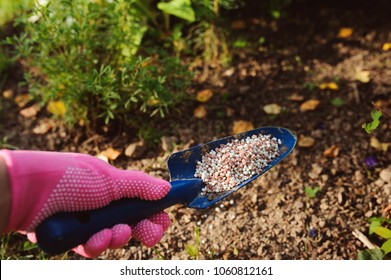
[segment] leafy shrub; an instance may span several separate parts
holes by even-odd
[[[382,244],[380,248],[368,249],[359,252],[358,259],[371,259],[375,260],[375,259],[379,260],[385,258],[385,256],[391,252],[391,231],[389,228],[391,224],[391,219],[381,216],[379,217],[374,217],[370,218],[369,234],[371,235],[376,234],[377,237],[381,238],[381,242]]]
[[[107,123],[115,119],[134,123],[141,119],[145,121],[145,116],[164,116],[179,103],[186,99],[186,88],[190,85],[191,75],[187,67],[182,65],[179,58],[183,53],[195,55],[193,66],[203,65],[203,78],[208,77],[208,67],[214,68],[226,64],[231,60],[226,29],[222,28],[225,18],[221,11],[235,10],[247,5],[245,0],[172,0],[168,1],[138,0],[64,0],[58,1],[36,0],[31,10],[19,17],[17,21],[24,29],[23,35],[7,39],[7,43],[15,45],[17,57],[25,69],[25,82],[32,97],[41,102],[42,106],[49,104],[57,104],[61,110],[54,110],[70,124],[82,121],[95,125],[102,119]],[[277,4],[278,9],[285,0],[267,0]],[[173,56],[163,51],[164,48],[169,49]],[[160,51],[156,52],[156,43],[160,46]],[[153,49],[147,49],[147,45],[152,45]],[[147,36],[157,34],[156,38]],[[34,0],[24,0],[29,3]]]
[[[220,10],[232,10],[237,9],[245,3],[241,0],[173,0],[166,2],[159,2],[157,6],[164,16],[164,24],[166,31],[172,31],[171,37],[174,50],[178,52],[182,51],[186,51],[196,56],[195,62],[201,59],[204,65],[204,71],[208,67],[216,67],[222,65],[226,65],[230,60],[230,55],[228,43],[226,37],[227,33],[222,24],[226,18],[220,15]],[[170,20],[170,16],[174,16],[176,20]],[[175,24],[171,26],[173,21]]]
[[[227,65],[231,58],[227,38],[227,31],[221,26],[224,19],[221,15],[221,10],[233,10],[237,9],[242,5],[242,1],[236,0],[210,0],[208,1],[196,1],[195,8],[198,20],[198,24],[194,25],[191,29],[190,35],[193,49],[200,53],[205,64],[214,67],[221,65]]]
[[[31,0],[15,0],[11,1],[7,0],[0,0],[0,25],[2,25],[13,18],[16,14],[23,10],[29,8],[27,7],[31,7],[33,1]]]
[[[140,10],[136,0],[101,1],[83,0],[43,2],[37,2],[31,12],[24,15],[17,21],[24,25],[25,32],[20,36],[8,39],[8,43],[15,44],[17,57],[26,69],[25,78],[30,94],[44,105],[51,102],[65,105],[64,118],[69,124],[82,120],[95,124],[102,119],[107,123],[115,119],[126,121],[133,120],[138,115],[158,115],[163,116],[172,108],[186,97],[185,91],[190,82],[191,75],[186,67],[182,66],[178,58],[170,57],[167,53],[155,51],[153,57],[147,50],[141,55],[141,43],[148,27],[146,14]]]

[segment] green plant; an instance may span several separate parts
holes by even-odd
[[[372,249],[368,249],[361,251],[359,251],[357,258],[357,259],[362,260],[381,260],[384,258],[384,254],[382,250],[379,248],[376,248]]]
[[[320,191],[320,187],[313,187],[315,188],[309,187],[305,187],[305,192],[308,199],[312,199],[316,197],[317,193]]]
[[[336,107],[340,107],[344,105],[344,100],[338,97],[335,98],[334,98],[330,101],[332,102],[330,103]]]
[[[15,0],[11,1],[7,0],[0,0],[0,26],[4,24],[8,21],[12,19],[15,15],[21,12],[21,11],[31,7],[33,2],[33,0]]]
[[[233,43],[233,47],[238,48],[244,48],[248,46],[249,44],[247,40],[243,38],[240,38],[236,39]]]
[[[162,136],[162,134],[161,132],[157,130],[149,123],[142,123],[137,133],[139,138],[144,140],[147,147],[156,147],[159,143]]]
[[[197,54],[197,52],[201,53],[204,65],[204,76],[208,73],[206,66],[216,67],[222,65],[226,65],[230,60],[230,53],[226,37],[227,37],[226,31],[220,26],[223,18],[219,15],[221,9],[229,10],[236,9],[240,6],[240,1],[230,0],[206,0],[202,1],[195,1],[195,9],[198,21],[191,29],[189,34],[193,49]]]
[[[194,10],[191,5],[191,0],[171,0],[173,1],[165,2],[159,2],[157,5],[158,9],[162,10],[165,14],[169,15],[173,15],[180,18],[190,22],[194,22],[195,20],[195,14]],[[166,28],[169,29],[169,25],[166,25]]]
[[[362,251],[360,251],[358,255],[358,259],[382,259],[391,252],[391,231],[389,228],[391,224],[391,219],[386,218],[382,216],[378,217],[373,217],[369,219],[370,224],[369,227],[369,236],[374,234],[381,239],[382,244],[380,248],[369,249]]]
[[[203,67],[203,72],[201,78],[203,81],[209,74],[209,68],[214,68],[226,65],[230,62],[231,58],[227,36],[227,31],[224,27],[224,16],[221,16],[221,10],[231,10],[238,9],[244,2],[240,0],[195,0],[191,2],[195,17],[195,20],[191,19],[191,25],[181,25],[181,28],[186,27],[186,32],[184,36],[186,39],[185,47],[181,48],[190,50],[197,59],[194,60],[192,67],[200,66],[200,63]]]
[[[157,3],[157,11],[151,1],[146,1],[150,4],[143,5],[143,9],[154,26],[153,32],[158,34],[158,36],[165,38],[167,43],[170,43],[176,52],[184,51],[188,53],[194,52],[197,56],[199,55],[205,64],[211,64],[214,66],[228,62],[229,58],[228,45],[226,41],[224,29],[220,26],[223,19],[220,15],[220,9],[229,10],[236,9],[243,4],[243,0],[173,0],[169,1],[161,1]]]
[[[7,136],[3,136],[5,137],[0,138],[0,149],[11,149],[15,150],[19,149],[19,148],[15,146],[8,143],[8,139]]]
[[[200,231],[198,226],[195,226],[194,232],[195,238],[195,244],[190,243],[186,244],[186,251],[189,256],[196,259],[198,258],[200,248]]]
[[[158,115],[164,117],[167,112],[186,97],[186,88],[190,84],[191,74],[177,57],[171,57],[168,53],[162,52],[151,54],[151,50],[141,49],[142,40],[148,27],[145,11],[141,11],[137,0],[100,1],[64,0],[50,2],[46,5],[36,4],[32,11],[22,16],[18,21],[24,25],[25,31],[20,37],[8,38],[7,43],[16,45],[16,56],[26,69],[25,78],[30,94],[44,105],[53,102],[63,102],[65,109],[62,117],[70,124],[83,120],[95,126],[101,119],[108,123],[115,119],[134,123],[136,119],[145,122],[145,117]]]
[[[306,89],[312,91],[317,88],[317,85],[313,82],[305,82],[303,85],[303,89]]]
[[[154,246],[153,250],[156,255],[157,255],[159,260],[165,260],[164,254],[155,247]]]
[[[12,1],[4,0],[0,0],[0,40],[1,42],[9,31],[10,28],[12,20],[19,14],[31,7],[33,2],[32,0],[18,0]],[[8,73],[11,69],[13,65],[14,61],[8,47],[7,47],[0,43],[0,92],[4,91],[4,85],[6,82],[9,74]],[[1,109],[1,103],[0,105],[0,111]]]
[[[43,260],[47,260],[50,256],[45,253],[41,250],[39,250],[37,244],[29,241],[27,239],[23,241],[19,239],[21,237],[19,233],[11,232],[6,234],[5,234],[0,237],[0,259],[3,260],[7,259],[20,260],[38,259]],[[67,257],[67,252],[61,256],[55,258],[66,259]]]
[[[0,259],[2,260],[9,259],[9,257],[7,253],[8,246],[9,246],[10,235],[9,233],[5,235],[2,235],[0,238]]]
[[[278,19],[286,15],[286,8],[291,4],[291,0],[270,0],[270,4],[269,11],[272,17],[276,19]]]
[[[382,115],[382,112],[376,109],[371,112],[371,114],[372,122],[368,123],[364,123],[362,126],[362,127],[367,133],[371,133],[372,132],[379,126],[380,122],[379,120]]]

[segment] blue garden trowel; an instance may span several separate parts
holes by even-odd
[[[107,206],[96,210],[79,212],[58,213],[48,218],[37,227],[36,232],[38,246],[46,252],[53,255],[62,253],[84,243],[95,233],[105,228],[110,228],[117,224],[133,224],[149,216],[176,204],[181,204],[190,208],[203,209],[212,205],[251,182],[277,164],[292,151],[296,143],[297,137],[288,129],[276,127],[263,127],[217,140],[182,151],[174,153],[169,157],[167,164],[171,179],[171,188],[169,192],[163,199],[156,201],[146,201],[138,199],[121,199],[113,202]],[[262,172],[241,183],[228,191],[210,194],[200,192],[205,185],[200,179],[194,177],[197,161],[201,161],[202,155],[234,139],[242,139],[259,133],[266,135],[270,134],[274,137],[281,140],[280,153]]]

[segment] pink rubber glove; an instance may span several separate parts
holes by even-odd
[[[0,150],[0,154],[5,160],[10,180],[11,194],[11,206],[10,215],[6,231],[16,230],[26,231],[30,240],[34,241],[35,237],[34,231],[38,224],[54,213],[90,210],[105,206],[112,201],[122,198],[139,198],[145,200],[159,200],[169,192],[171,186],[169,182],[152,177],[140,171],[132,171],[120,170],[99,159],[89,155],[70,153],[30,151],[16,151]],[[159,242],[164,232],[170,226],[170,220],[166,212],[161,212],[134,225],[119,224],[109,229],[105,229],[93,235],[87,242],[76,247],[74,251],[86,257],[95,258],[108,248],[119,248],[126,244],[131,237],[138,239],[146,246],[150,247]]]

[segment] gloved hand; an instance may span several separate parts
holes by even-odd
[[[11,206],[10,215],[6,231],[17,230],[26,232],[30,240],[34,241],[35,237],[34,231],[37,226],[48,217],[57,212],[66,212],[91,210],[105,206],[112,201],[122,198],[139,198],[145,200],[158,200],[164,197],[169,191],[171,187],[170,183],[161,179],[155,178],[139,171],[132,171],[120,170],[99,159],[89,155],[74,153],[46,152],[34,151],[16,151],[0,150],[0,156],[4,158],[7,167],[11,191]],[[74,251],[86,257],[95,258],[108,248],[119,248],[126,244],[131,237],[138,239],[145,245],[150,247],[159,242],[164,232],[170,226],[170,220],[166,212],[161,212],[139,222],[132,227],[125,224],[119,224],[109,229],[105,229],[93,235],[87,242],[76,247]]]

